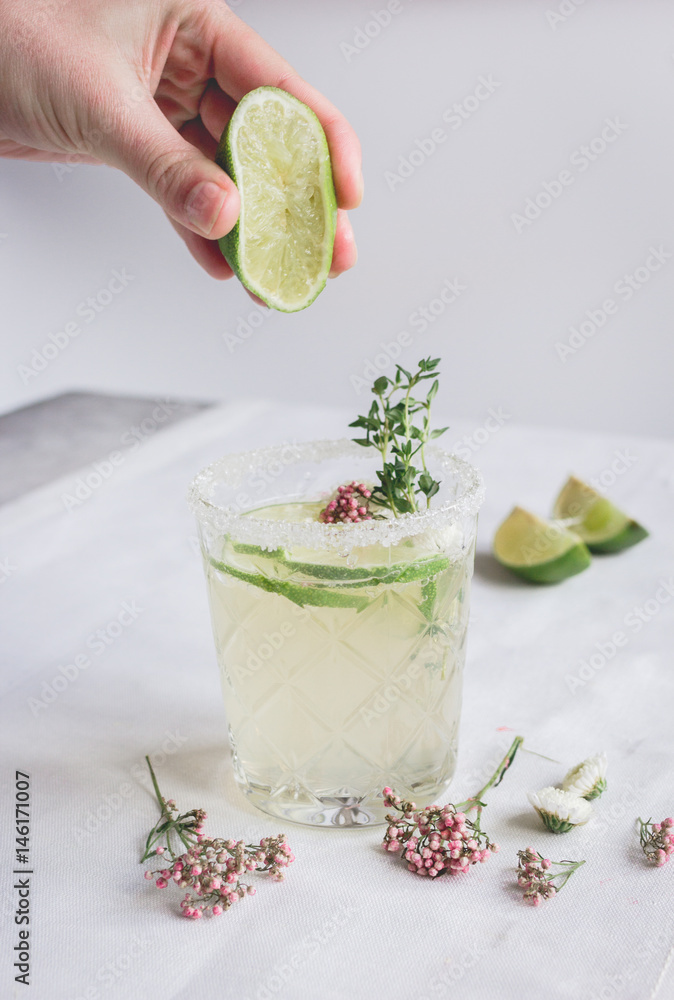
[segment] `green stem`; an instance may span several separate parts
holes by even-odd
[[[546,880],[554,884],[554,878],[561,878],[562,880],[560,884],[555,886],[556,891],[559,892],[565,886],[567,881],[576,870],[585,863],[585,860],[570,864],[567,862],[560,862],[554,864],[564,864],[565,866],[569,865],[564,872],[560,872],[553,876],[552,876]]]
[[[165,812],[164,802],[158,784],[155,773],[151,764],[149,756],[147,754],[145,758],[149,768],[154,788],[159,807],[162,814]]]
[[[482,803],[481,801],[484,795],[490,788],[495,787],[502,781],[505,774],[508,769],[512,764],[519,748],[524,743],[524,737],[518,735],[512,743],[505,756],[488,782],[474,795],[464,802],[456,806],[457,810],[467,810],[478,809],[478,816],[481,811]]]
[[[640,843],[643,848],[649,840],[650,834],[649,828],[652,822],[652,816],[648,821],[644,821],[638,816],[637,821],[640,827],[639,831]]]
[[[415,383],[414,377],[409,380],[404,405],[404,422],[405,438],[408,443],[410,440],[409,406],[410,395]],[[414,512],[418,510],[417,506],[413,486],[407,488],[407,498],[411,505]],[[404,457],[404,464],[406,475],[408,475],[411,458]]]

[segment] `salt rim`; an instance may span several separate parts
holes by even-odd
[[[200,471],[190,485],[187,497],[190,508],[200,521],[222,533],[232,535],[238,541],[259,546],[265,549],[304,547],[312,549],[330,549],[341,550],[377,544],[390,545],[430,530],[446,528],[451,522],[476,515],[484,499],[483,479],[477,469],[461,459],[433,445],[427,448],[428,457],[436,459],[441,471],[454,477],[461,491],[459,496],[427,510],[405,514],[389,520],[370,520],[347,524],[327,524],[320,522],[293,522],[247,517],[248,512],[215,505],[211,500],[218,483],[232,481],[232,485],[279,457],[289,447],[285,444],[242,453],[228,454]],[[367,456],[363,448],[347,438],[333,440],[322,440],[293,444],[294,458],[283,462],[288,466],[304,462],[319,462],[330,459]]]

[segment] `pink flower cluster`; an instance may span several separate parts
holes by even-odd
[[[453,874],[467,871],[471,865],[486,861],[492,853],[497,853],[499,849],[479,827],[479,820],[472,821],[452,804],[441,807],[434,804],[418,811],[415,802],[403,801],[389,786],[383,789],[384,805],[396,810],[399,816],[387,815],[389,823],[383,842],[384,849],[394,853],[402,853],[409,870],[417,874],[434,878],[442,874]]]
[[[323,523],[353,523],[372,519],[372,515],[369,511],[368,504],[361,501],[369,501],[372,492],[364,484],[353,481],[349,484],[338,487],[336,498],[330,501],[320,513],[319,518]]]
[[[585,861],[566,861],[554,862],[542,856],[532,846],[518,852],[517,882],[525,890],[523,896],[524,900],[537,907],[546,899],[553,898],[564,886],[573,873],[585,863]],[[552,871],[553,865],[558,871]]]
[[[192,827],[198,841],[178,857],[171,852],[171,863],[164,869],[144,872],[147,880],[156,878],[155,884],[159,889],[166,888],[171,880],[180,887],[190,889],[180,904],[184,916],[197,920],[210,911],[216,917],[244,897],[256,893],[256,888],[241,881],[241,876],[249,872],[268,872],[273,881],[284,881],[284,870],[295,858],[283,834],[262,839],[258,845],[247,845],[242,841],[212,839],[204,837],[201,821]],[[159,845],[155,850],[157,856],[165,855],[167,849]],[[197,820],[202,821],[207,815],[199,810]]]
[[[659,823],[643,822],[639,820],[641,824],[641,845],[647,859],[659,868],[669,861],[671,856],[674,852],[674,818],[668,817]]]
[[[557,890],[550,880],[555,876],[548,871],[552,863],[550,859],[544,858],[532,847],[528,847],[523,851],[518,851],[518,871],[517,880],[519,885],[525,889],[523,896],[524,900],[538,907],[543,900],[551,898],[556,894]]]

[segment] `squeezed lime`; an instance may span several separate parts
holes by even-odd
[[[272,308],[286,312],[294,312],[306,308],[324,288],[331,265],[336,225],[336,200],[328,145],[322,126],[313,111],[283,90],[271,87],[261,87],[245,95],[239,103],[222,136],[215,160],[232,178],[238,187],[241,201],[240,217],[233,229],[219,241],[221,251],[243,284]]]

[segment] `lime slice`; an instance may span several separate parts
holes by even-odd
[[[574,532],[584,541],[593,553],[608,553],[617,552],[636,544],[648,536],[647,530],[619,509],[610,501],[584,482],[571,476],[564,485],[555,502],[553,517],[570,521]]]
[[[407,583],[419,580],[426,581],[436,576],[449,566],[449,559],[445,556],[436,556],[388,565],[354,566],[334,565],[327,561],[318,563],[291,560],[287,551],[281,549],[267,550],[255,545],[230,542],[231,548],[236,554],[252,556],[258,559],[273,560],[275,566],[285,571],[290,575],[296,574],[302,577],[310,577],[316,580],[319,587],[321,581],[336,582],[354,587],[370,586],[380,584]]]
[[[244,582],[269,592],[281,595],[301,607],[306,605],[315,606],[353,608],[360,612],[371,602],[368,597],[356,595],[333,588],[321,588],[292,583],[286,580],[270,578],[258,573],[249,573],[211,558],[210,562],[218,570]]]
[[[556,583],[582,571],[589,566],[591,558],[587,548],[580,538],[560,524],[545,521],[519,507],[515,507],[498,529],[494,538],[493,549],[496,560],[522,578],[535,583]]]
[[[302,102],[276,87],[261,87],[245,95],[239,103],[220,141],[215,160],[237,184],[241,201],[240,218],[232,230],[219,241],[221,251],[242,283],[270,307],[285,312],[296,312],[311,304],[324,287],[331,266],[336,222],[336,202],[328,144],[322,127],[316,115]]]

